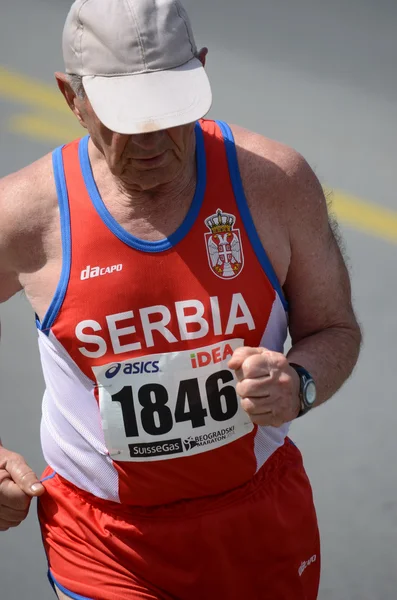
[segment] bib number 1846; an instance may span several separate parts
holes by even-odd
[[[169,406],[169,395],[167,389],[159,383],[148,383],[141,386],[137,393],[137,400],[141,408],[139,416],[140,423],[147,434],[154,436],[161,436],[170,432],[175,424],[190,421],[192,428],[205,427],[208,411],[203,404],[198,379],[193,378],[180,381],[177,394],[176,402],[170,403],[175,406],[174,415]],[[227,369],[212,374],[205,380],[205,386],[208,408],[210,415],[214,421],[221,422],[227,421],[235,416],[238,410],[238,400],[234,385],[223,385],[232,382],[234,378],[232,373]],[[112,401],[119,402],[121,406],[126,437],[139,437],[139,433],[134,393],[131,386],[126,386],[111,396]]]

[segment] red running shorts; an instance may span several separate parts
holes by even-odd
[[[304,469],[299,451],[288,438],[284,445],[272,455],[254,478],[243,486],[221,495],[180,502],[158,507],[128,507],[99,499],[74,487],[48,468],[44,473],[46,492],[39,500],[39,516],[45,549],[49,565],[49,578],[69,597],[81,600],[312,600],[317,598],[320,573],[320,543],[311,487]]]

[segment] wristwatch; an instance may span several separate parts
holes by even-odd
[[[311,375],[306,369],[299,365],[294,363],[290,363],[290,365],[298,374],[300,381],[299,400],[300,398],[300,410],[297,416],[297,418],[302,416],[311,410],[316,400],[316,386],[314,381]]]

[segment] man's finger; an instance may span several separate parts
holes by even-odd
[[[264,398],[268,397],[273,384],[268,376],[252,378],[243,378],[237,383],[236,387],[236,391],[239,396],[243,398],[247,397]]]
[[[10,476],[8,472],[4,469],[0,469],[0,484],[6,479],[10,479]]]
[[[235,350],[231,358],[228,363],[228,367],[231,369],[236,370],[240,369],[245,359],[249,357],[257,354],[261,354],[261,350],[257,348],[247,347],[240,347]]]
[[[243,362],[240,368],[235,371],[238,381],[242,381],[245,379],[253,379],[270,376],[270,369],[269,364],[264,353],[257,353],[247,357]]]
[[[19,522],[10,522],[6,519],[0,519],[0,531],[5,531],[10,528],[15,527],[16,527],[21,523]]]
[[[6,506],[13,509],[18,510],[28,510],[31,500],[31,496],[27,494],[15,483],[10,479],[5,479],[0,485],[0,505]]]
[[[11,523],[19,523],[25,519],[28,513],[28,509],[20,510],[15,509],[4,505],[0,506],[0,519],[7,521]]]
[[[257,408],[254,408],[253,411],[247,410],[247,412],[252,422],[260,426],[266,426],[279,427],[284,423],[279,417],[275,416],[273,412],[269,411],[264,408],[258,411]],[[243,400],[248,402],[251,402],[249,398]],[[246,410],[246,408],[242,407]]]
[[[268,414],[272,414],[274,407],[273,402],[268,399],[270,398],[262,397],[258,398],[258,397],[247,396],[241,398],[241,405],[244,410],[251,416],[255,415]]]
[[[3,467],[8,473],[10,478],[24,493],[31,497],[35,496],[39,496],[43,494],[45,490],[44,486],[40,482],[37,476],[29,466],[24,462],[23,458],[18,455],[14,455],[16,458],[12,457],[7,460]]]
[[[245,398],[242,402],[242,406],[249,416],[252,421],[257,424],[264,425],[270,425],[274,418],[273,412],[272,411],[262,407],[262,408],[257,407],[249,398]]]

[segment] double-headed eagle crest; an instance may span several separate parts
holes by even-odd
[[[236,220],[235,216],[224,212],[218,209],[215,215],[210,216],[205,222],[211,233],[206,233],[205,235],[208,258],[211,269],[217,276],[223,279],[230,279],[236,277],[241,272],[244,263],[241,240],[240,230],[233,228]]]

